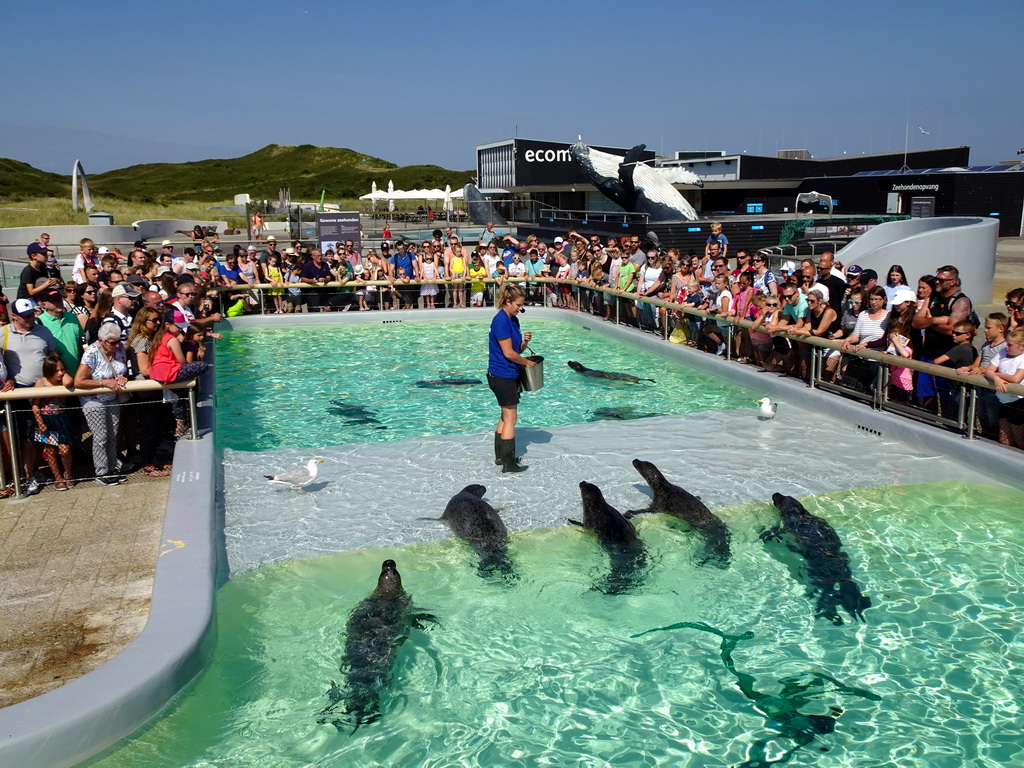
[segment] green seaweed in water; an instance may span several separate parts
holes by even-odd
[[[721,657],[725,666],[737,679],[737,686],[744,695],[753,702],[756,710],[768,719],[768,725],[782,736],[793,741],[794,745],[775,760],[769,759],[766,749],[768,740],[758,740],[751,747],[747,759],[736,768],[762,768],[769,765],[788,762],[797,750],[813,741],[816,736],[833,732],[836,720],[843,714],[843,709],[830,707],[831,715],[808,715],[800,712],[799,708],[822,692],[830,691],[859,696],[876,702],[882,698],[866,690],[847,686],[827,674],[815,673],[809,680],[790,677],[781,679],[782,691],[778,696],[761,693],[754,688],[755,678],[748,674],[737,671],[731,654],[739,642],[753,638],[755,633],[749,631],[738,635],[730,635],[702,622],[682,622],[668,626],[653,629],[631,636],[635,638],[654,632],[686,628],[708,632],[723,638],[720,645]],[[808,693],[812,687],[820,690]]]

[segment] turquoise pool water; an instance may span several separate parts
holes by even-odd
[[[494,428],[498,408],[486,383],[488,321],[476,321],[346,325],[229,332],[218,345],[216,371],[218,392],[217,439],[219,447],[250,451],[398,440],[412,437],[480,432]],[[696,411],[755,407],[756,393],[578,326],[558,321],[523,319],[523,326],[534,332],[533,350],[544,357],[545,388],[523,395],[519,422],[536,428],[607,419],[628,419],[647,414],[682,414]],[[567,367],[567,360],[577,360],[589,368],[628,373],[657,380],[655,386],[586,378]],[[416,382],[442,379],[480,379],[480,384],[431,389],[417,388]]]
[[[1023,649],[1019,618],[1024,607],[1024,540],[1019,519],[1024,493],[968,482],[935,482],[824,494],[803,500],[810,511],[828,519],[842,538],[855,576],[873,602],[864,623],[836,627],[815,618],[804,588],[756,535],[778,519],[770,503],[739,504],[716,510],[733,532],[734,561],[727,571],[694,566],[694,536],[668,517],[647,515],[636,521],[652,562],[645,584],[634,594],[608,596],[590,589],[608,565],[604,554],[586,532],[565,526],[513,534],[510,554],[521,577],[510,585],[480,579],[469,547],[451,539],[285,562],[256,568],[227,583],[217,595],[218,649],[212,664],[170,709],[120,750],[90,764],[106,768],[362,766],[729,766],[760,757],[775,761],[796,744],[783,719],[763,716],[738,685],[737,674],[749,675],[757,691],[784,705],[795,684],[807,687],[798,709],[804,715],[840,713],[832,733],[820,734],[792,755],[791,766],[1019,766],[1024,760],[1020,710]],[[416,604],[439,616],[440,624],[413,634],[399,652],[395,682],[384,694],[383,718],[352,733],[316,723],[342,655],[347,614],[373,589],[383,559],[393,557]],[[689,628],[632,636],[679,622],[701,622],[728,634],[754,633],[732,649],[733,673],[722,662],[719,636]]]

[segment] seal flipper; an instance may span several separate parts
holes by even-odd
[[[654,507],[650,505],[650,507],[642,509],[636,510],[625,511],[622,516],[628,520],[638,515],[652,513],[656,511]]]

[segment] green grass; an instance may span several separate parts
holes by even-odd
[[[244,216],[225,216],[225,211],[211,211],[206,209],[212,205],[229,205],[233,201],[205,202],[194,201],[166,203],[138,202],[105,197],[92,197],[97,210],[112,214],[116,225],[128,225],[137,220],[146,219],[226,220],[229,226],[245,227]],[[37,198],[20,200],[9,205],[11,209],[4,209],[5,203],[0,203],[0,227],[50,227],[60,225],[88,224],[87,214],[83,211],[73,212],[69,190],[62,198]]]

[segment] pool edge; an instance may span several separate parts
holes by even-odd
[[[0,764],[38,768],[69,768],[97,755],[147,722],[206,667],[213,645],[213,603],[218,574],[225,558],[219,549],[222,538],[216,527],[214,438],[212,430],[213,396],[202,396],[196,416],[202,434],[196,441],[181,440],[175,445],[174,463],[161,537],[166,546],[157,559],[148,621],[140,634],[122,652],[98,668],[47,693],[0,710]],[[203,381],[203,392],[212,393],[212,377]]]

